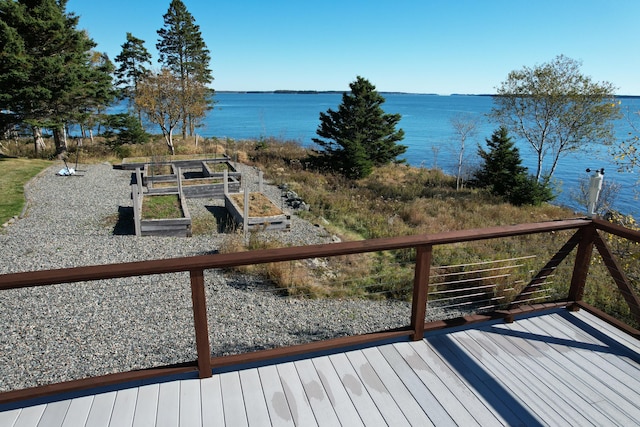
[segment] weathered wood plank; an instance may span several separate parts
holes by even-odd
[[[265,396],[262,387],[258,370],[254,368],[240,371],[240,381],[242,389],[243,398],[245,403],[248,423],[251,426],[271,426],[270,418],[265,399]]]
[[[46,426],[50,426],[57,427],[62,425],[70,404],[70,400],[54,402],[47,404],[45,409],[37,425]]]
[[[271,365],[258,368],[258,371],[267,407],[272,425],[277,426],[289,427],[294,426],[293,417],[291,413],[281,381],[280,376],[275,365]]]
[[[222,398],[225,420],[225,425],[232,426],[248,426],[245,403],[243,399],[242,389],[238,372],[229,372],[227,373],[220,374],[220,382],[222,393]]]
[[[157,416],[160,385],[158,384],[150,384],[138,388],[138,396],[136,404],[133,427],[151,427],[155,426]]]
[[[580,310],[569,313],[597,330],[601,330],[604,334],[605,332],[610,339],[613,339],[633,352],[640,355],[640,341],[605,321],[595,316],[591,315],[587,312],[583,310]]]

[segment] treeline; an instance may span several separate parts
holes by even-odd
[[[67,127],[78,124],[84,136],[93,137],[92,128],[101,128],[121,142],[142,142],[147,137],[141,126],[143,113],[153,123],[158,124],[172,153],[174,149],[172,135],[178,125],[182,126],[183,137],[194,134],[196,128],[213,104],[213,92],[208,86],[214,80],[209,66],[210,55],[197,24],[181,0],[172,0],[164,17],[164,26],[158,30],[157,50],[161,67],[158,71],[151,71],[151,57],[142,40],[129,33],[114,64],[107,55],[96,50],[96,44],[85,31],[78,29],[78,17],[66,10],[66,1],[52,0],[0,1],[0,121],[0,129],[4,135],[29,133],[33,135],[36,154],[45,148],[41,129],[51,129],[57,155],[67,151]],[[117,100],[131,100],[131,110],[137,118],[137,122],[127,115],[106,116],[105,110]]]

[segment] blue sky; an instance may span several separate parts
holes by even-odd
[[[199,26],[212,58],[213,88],[217,90],[348,90],[348,85],[359,75],[368,79],[381,91],[448,94],[453,93],[493,93],[510,71],[547,62],[561,54],[582,61],[582,72],[597,81],[609,81],[618,88],[618,94],[640,95],[640,0],[472,0],[456,1],[434,0],[324,0],[320,2],[280,0],[228,1],[183,0]],[[79,28],[86,29],[102,51],[113,59],[120,52],[128,31],[144,40],[157,65],[157,31],[162,25],[170,0],[112,0],[106,1],[68,0],[67,11],[80,16]]]

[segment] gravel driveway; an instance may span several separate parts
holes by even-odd
[[[195,360],[196,356],[188,273],[160,275],[4,291],[0,292],[0,391],[4,391],[116,372]],[[115,221],[131,214],[130,183],[132,172],[114,169],[110,164],[80,165],[78,175],[69,177],[56,176],[60,166],[50,167],[26,185],[28,205],[24,216],[0,232],[0,274],[14,272],[198,255],[215,252],[225,236],[215,233],[188,238],[170,237],[136,237],[130,234],[131,224]],[[408,325],[411,307],[405,302],[391,301],[301,299],[281,296],[269,285],[252,277],[210,270],[205,275],[212,355],[230,354],[304,342],[349,334],[357,334]],[[280,233],[283,243],[297,245],[329,242],[331,237],[321,228],[293,216],[292,231]],[[188,202],[192,218],[211,214],[213,206],[224,206],[220,200],[195,199]],[[257,174],[253,168],[239,165],[244,183],[257,190]],[[280,189],[266,184],[264,193],[280,206]]]

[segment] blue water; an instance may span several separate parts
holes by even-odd
[[[451,124],[451,118],[457,115],[469,115],[478,119],[479,123],[477,135],[466,142],[466,164],[478,164],[477,146],[489,138],[498,125],[488,120],[487,115],[494,104],[491,96],[447,96],[383,93],[386,101],[383,105],[385,112],[402,114],[399,126],[405,131],[405,138],[401,143],[409,147],[404,157],[412,166],[438,167],[451,174],[456,172],[458,140]],[[319,121],[319,113],[331,108],[336,110],[341,101],[342,94],[336,93],[297,94],[269,93],[216,93],[216,104],[198,131],[199,136],[239,139],[249,139],[267,137],[295,140],[306,146],[311,146]],[[596,169],[605,168],[605,179],[614,181],[622,186],[614,207],[623,212],[640,216],[640,202],[633,197],[637,175],[619,172],[606,147],[594,147],[589,151],[572,153],[561,159],[554,176],[558,181],[560,193],[554,203],[565,205],[584,212],[570,197],[570,192],[577,188],[579,178],[587,176],[586,168]],[[535,172],[536,158],[526,141],[517,141],[524,164],[531,173]],[[635,111],[640,110],[640,98],[622,98],[622,107]],[[625,120],[616,124],[617,135],[624,137],[630,131]],[[159,129],[150,128],[154,133]]]

